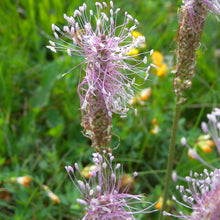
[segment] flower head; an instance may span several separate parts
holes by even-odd
[[[158,200],[158,201],[155,206],[157,209],[161,209],[162,208],[163,198],[161,195]]]
[[[175,215],[165,212],[164,211],[164,215],[190,220],[215,220],[220,219],[220,169],[217,169],[208,163],[197,153],[195,148],[191,148],[187,143],[186,137],[181,139],[181,144],[188,147],[188,153],[190,157],[199,161],[208,167],[215,171],[210,172],[209,174],[206,168],[202,174],[194,173],[194,178],[191,171],[190,177],[185,177],[185,180],[188,184],[188,188],[186,189],[182,186],[177,186],[177,187],[182,195],[185,203],[182,203],[173,196],[173,200],[186,207],[191,209],[192,211],[191,215],[186,215],[182,212],[179,212],[179,215]],[[206,135],[201,135],[198,139],[196,146],[203,148],[204,152],[210,152],[209,148],[215,143],[219,152],[219,146],[218,148],[219,140],[219,127],[220,110],[216,107],[213,112],[207,115],[209,121],[210,129],[210,133],[213,138],[214,142],[210,140],[209,131],[209,126],[203,121],[201,125],[202,129]],[[183,180],[183,177],[178,177],[175,173],[175,181],[179,179]]]
[[[167,68],[167,64],[163,63],[164,64],[160,64],[162,65],[158,67],[157,68],[155,72],[156,75],[160,77],[161,76],[165,76],[166,74]]]
[[[164,58],[162,54],[158,51],[154,51],[151,57],[153,64],[155,64],[156,69],[155,69],[154,73],[158,76],[164,76],[166,75],[167,67],[167,63],[166,65],[163,61]]]
[[[135,31],[132,31],[131,35],[132,33],[132,37],[133,35],[136,39],[137,38],[140,36],[144,36],[142,34],[137,31],[133,30]]]
[[[157,134],[160,130],[158,122],[156,118],[153,118],[151,122],[151,123],[153,126],[153,127],[150,131],[150,133],[155,134]]]
[[[130,105],[138,103],[139,104],[143,105],[147,104],[144,102],[147,101],[151,95],[152,94],[152,90],[151,87],[149,87],[144,89],[143,89],[138,92],[133,98],[133,99],[130,100]]]
[[[179,215],[175,215],[165,212],[164,211],[164,215],[175,217],[188,220],[215,220],[220,219],[220,169],[215,169],[214,172],[208,173],[209,172],[205,169],[203,173],[199,174],[195,172],[193,177],[191,171],[190,176],[184,178],[188,184],[188,189],[183,186],[177,186],[177,190],[178,189],[182,195],[184,203],[182,203],[173,196],[173,199],[182,205],[192,210],[192,212],[190,215],[186,215],[182,212],[179,212]]]
[[[197,140],[195,146],[201,148],[204,152],[208,153],[212,152],[212,147],[215,146],[215,142],[209,139],[211,138],[209,134],[204,134],[206,135],[200,135]]]
[[[111,116],[113,112],[125,115],[127,111],[127,102],[133,94],[131,86],[135,84],[134,76],[138,73],[143,72],[143,69],[136,68],[141,62],[145,63],[146,58],[141,61],[137,61],[132,57],[127,55],[132,48],[136,48],[141,42],[145,42],[145,37],[141,35],[137,37],[132,36],[132,33],[136,28],[139,22],[126,12],[124,16],[124,22],[117,26],[117,19],[120,9],[120,8],[115,9],[112,1],[109,2],[111,7],[109,15],[105,13],[108,5],[104,2],[102,3],[96,2],[96,13],[91,10],[89,12],[85,3],[76,10],[74,11],[73,16],[70,17],[64,14],[64,18],[68,23],[68,25],[63,27],[63,31],[58,27],[52,23],[52,28],[54,35],[58,42],[56,43],[50,40],[50,46],[46,46],[52,51],[55,52],[59,50],[66,51],[69,56],[76,54],[85,58],[86,59],[82,62],[86,64],[85,75],[80,84],[78,90],[81,103],[81,109],[85,110],[91,101],[93,96],[98,96],[105,102],[99,102],[97,105],[98,108],[105,107],[107,110],[109,115]],[[130,60],[136,62],[136,65],[131,65],[126,62],[126,60]],[[148,72],[149,66],[144,69]]]
[[[31,181],[31,178],[28,176],[20,176],[22,177],[17,177],[16,180],[18,183],[26,187],[28,186]]]
[[[147,59],[145,56],[142,60],[138,60],[133,57],[128,55],[131,50],[138,47],[140,44],[145,42],[145,36],[139,36],[136,38],[131,34],[136,28],[139,22],[125,11],[123,23],[117,25],[117,17],[121,8],[114,9],[113,1],[110,1],[110,12],[106,13],[108,7],[105,2],[95,2],[96,12],[88,9],[85,3],[73,12],[73,16],[68,17],[65,13],[63,18],[67,21],[68,25],[64,26],[62,30],[52,23],[52,29],[57,42],[49,41],[51,46],[47,46],[52,52],[61,51],[66,51],[69,56],[74,54],[85,58],[82,64],[85,64],[85,73],[81,73],[81,81],[78,87],[78,93],[80,98],[82,117],[82,122],[81,124],[84,128],[84,134],[92,140],[92,144],[97,150],[102,151],[103,149],[111,151],[109,147],[111,141],[112,113],[116,113],[121,115],[121,117],[126,117],[129,109],[127,106],[129,100],[135,95],[132,88],[136,85],[135,78],[137,75],[146,80],[150,66],[141,69],[137,66],[142,63],[147,64]],[[134,64],[130,64],[126,61],[132,61]],[[144,76],[139,73],[145,72]]]
[[[139,97],[138,97],[140,101],[147,101],[150,96],[151,96],[152,92],[152,91],[151,87],[147,87],[149,88],[146,88],[140,91]]]
[[[159,51],[154,51],[152,54],[151,58],[154,65],[155,64],[156,66],[160,66],[163,62],[164,57],[163,56]]]
[[[76,162],[74,168],[70,166],[65,167],[73,183],[80,193],[82,197],[77,199],[77,202],[83,207],[86,212],[82,220],[89,219],[99,219],[108,220],[113,219],[117,220],[126,219],[134,219],[133,215],[139,213],[145,213],[152,205],[143,210],[138,210],[134,207],[131,206],[131,204],[140,203],[147,203],[142,201],[142,195],[132,195],[128,193],[129,186],[132,182],[134,178],[131,178],[128,184],[122,187],[122,181],[123,177],[122,173],[121,164],[119,163],[114,166],[112,162],[115,157],[110,153],[106,154],[105,151],[102,156],[100,153],[93,153],[93,161],[97,169],[91,169],[89,180],[87,180],[81,175],[81,179],[77,179],[75,172],[80,170]],[[138,173],[134,172],[134,177],[136,177]]]

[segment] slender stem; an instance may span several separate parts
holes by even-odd
[[[176,138],[178,126],[178,124],[180,113],[181,107],[181,103],[176,102],[175,110],[174,115],[173,123],[171,132],[171,136],[169,152],[167,164],[167,170],[165,184],[162,207],[160,213],[159,220],[162,220],[163,216],[163,211],[165,210],[166,206],[166,201],[167,203],[169,189],[170,181],[172,173],[173,161],[175,150]],[[178,101],[178,96],[177,99]]]

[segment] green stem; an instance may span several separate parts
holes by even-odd
[[[175,110],[174,115],[173,124],[171,134],[171,138],[169,152],[167,164],[167,171],[166,176],[164,193],[163,198],[163,202],[162,207],[160,213],[159,220],[162,220],[163,216],[163,211],[165,210],[166,206],[166,201],[167,203],[169,189],[170,181],[172,173],[173,161],[175,150],[176,138],[178,126],[178,124],[180,113],[181,107],[181,103],[176,102]],[[178,101],[178,96],[177,99]]]

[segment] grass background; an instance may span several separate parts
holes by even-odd
[[[45,47],[52,37],[51,24],[64,25],[63,12],[70,16],[76,8],[84,2],[78,0],[74,1],[48,0],[37,1],[31,0],[2,0],[0,4],[0,129],[0,219],[4,220],[11,219],[19,220],[34,219],[77,219],[82,217],[82,212],[75,200],[79,195],[66,174],[64,166],[78,162],[81,168],[90,163],[93,150],[88,139],[82,135],[80,123],[81,119],[77,89],[80,69],[77,68],[65,77],[60,77],[62,73],[77,65],[82,59],[74,56],[70,58],[64,53],[54,54]],[[147,45],[146,52],[153,48],[161,52],[169,68],[165,77],[160,78],[151,73],[149,79],[141,88],[152,87],[152,96],[142,105],[136,105],[139,113],[137,117],[130,111],[128,118],[124,119],[114,116],[113,125],[113,132],[120,136],[120,147],[114,152],[117,161],[123,162],[124,172],[131,173],[136,170],[140,173],[135,185],[134,193],[145,193],[149,201],[156,201],[162,193],[173,113],[175,96],[172,91],[172,82],[173,76],[171,72],[174,61],[175,39],[178,26],[178,9],[182,1],[144,0],[122,0],[115,3],[115,7],[120,7],[122,11],[127,11],[141,23],[137,30],[146,37]],[[201,171],[205,167],[198,162],[188,158],[186,149],[179,144],[180,137],[186,136],[190,144],[194,144],[198,136],[202,133],[199,127],[202,120],[206,120],[206,113],[210,112],[214,106],[219,106],[220,96],[219,80],[220,64],[220,37],[219,24],[213,15],[209,15],[205,25],[201,47],[198,52],[198,63],[192,89],[187,92],[187,102],[183,107],[179,124],[178,141],[174,167],[180,176],[188,175],[190,169]],[[46,185],[60,197],[60,204],[53,205],[42,188],[42,184]],[[12,182],[10,178],[27,175],[33,179],[27,188]],[[200,153],[205,159],[217,167],[219,163],[217,156],[216,149],[210,154]],[[156,134],[150,134],[152,127],[151,121],[153,117],[157,119],[161,131]],[[157,219],[157,214],[139,216],[143,219]],[[94,1],[86,1],[88,7],[94,8]],[[170,201],[170,208],[174,210],[179,208]],[[174,192],[175,184],[173,182],[170,190]],[[113,140],[113,145],[117,144],[117,140]]]

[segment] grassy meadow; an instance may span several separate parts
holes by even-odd
[[[91,163],[91,153],[95,151],[90,146],[90,140],[82,135],[80,104],[77,90],[81,68],[77,67],[64,77],[60,76],[81,62],[83,58],[75,56],[70,57],[65,53],[60,52],[56,54],[47,49],[48,41],[54,37],[51,28],[52,22],[60,27],[66,24],[62,14],[71,15],[76,8],[84,3],[80,0],[42,0],[38,1],[30,0],[1,0],[0,5],[0,173],[0,220],[39,220],[43,219],[54,220],[76,220],[82,217],[81,207],[75,200],[80,196],[77,190],[69,179],[64,167],[78,162],[81,170]],[[120,145],[114,152],[116,160],[123,164],[123,172],[130,175],[136,170],[139,174],[132,188],[133,193],[145,193],[147,201],[156,202],[162,196],[166,167],[173,113],[175,102],[175,95],[172,90],[173,68],[175,60],[176,37],[178,26],[178,8],[181,4],[181,0],[137,0],[115,1],[115,7],[120,7],[122,12],[127,11],[140,22],[137,31],[146,37],[146,47],[141,52],[153,50],[160,52],[164,58],[163,62],[167,67],[161,77],[156,74],[156,69],[152,68],[148,79],[141,87],[136,89],[137,98],[132,107],[139,111],[136,117],[132,108],[126,118],[121,118],[117,115],[113,115],[113,132],[120,137]],[[174,168],[179,176],[189,175],[189,170],[202,171],[206,166],[188,156],[186,147],[181,146],[180,141],[181,137],[185,136],[192,147],[198,145],[198,137],[203,134],[200,127],[201,121],[207,121],[206,114],[212,111],[213,107],[220,107],[220,30],[220,24],[213,15],[208,15],[201,41],[201,46],[198,52],[198,62],[195,76],[192,81],[192,88],[186,93],[187,101],[182,108],[177,139]],[[217,151],[214,146],[209,154],[198,147],[198,151],[205,160],[217,168],[220,160],[217,156]],[[136,216],[141,219],[158,219],[158,213]],[[170,199],[169,205],[171,212],[181,208]],[[140,98],[141,91],[149,87],[151,92],[144,98]],[[170,191],[178,197],[178,193],[175,189],[176,183],[172,182]],[[28,176],[26,184],[20,184],[18,177]],[[95,1],[86,1],[87,8],[94,8]],[[116,147],[119,142],[118,137],[113,137],[112,147]],[[50,198],[50,192],[54,192],[54,197]]]

